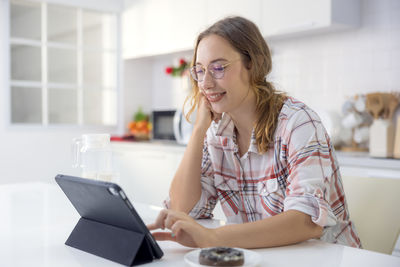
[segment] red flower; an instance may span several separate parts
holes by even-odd
[[[167,74],[171,74],[173,72],[173,68],[171,67],[167,67],[165,70],[165,71]]]
[[[180,76],[187,75],[187,72],[184,71],[187,70],[188,66],[188,62],[183,58],[182,57],[179,61],[179,65],[177,66],[169,66],[165,68],[165,71],[167,75],[170,75],[176,77]]]

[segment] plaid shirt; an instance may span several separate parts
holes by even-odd
[[[278,125],[276,130],[274,143],[266,153],[259,154],[253,130],[249,150],[241,157],[239,156],[233,122],[227,113],[223,114],[222,119],[217,123],[213,122],[207,132],[203,150],[201,181],[202,185],[202,196],[190,213],[193,218],[210,218],[217,201],[219,200],[229,223],[241,223],[250,222],[267,218],[288,210],[298,210],[311,216],[313,222],[325,228],[321,240],[356,247],[361,247],[360,241],[357,235],[353,224],[350,220],[338,165],[334,149],[318,115],[304,104],[292,98],[288,98],[285,102],[278,117]]]

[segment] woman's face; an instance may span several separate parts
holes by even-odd
[[[200,65],[207,69],[206,70],[204,80],[198,83],[199,88],[208,99],[214,111],[218,113],[226,112],[229,113],[233,113],[249,101],[244,101],[249,94],[251,94],[248,69],[243,64],[239,53],[222,37],[215,35],[209,35],[201,40],[197,49],[197,56],[196,65]],[[218,79],[214,78],[208,69],[208,65],[215,62],[223,64],[233,62],[224,68],[224,74],[222,78]]]

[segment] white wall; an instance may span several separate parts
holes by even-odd
[[[125,106],[124,115],[124,124],[127,124],[139,107],[142,107],[146,113],[151,113],[152,110],[165,110],[174,109],[183,105],[183,103],[178,105],[176,99],[173,99],[174,91],[173,87],[174,83],[172,76],[165,73],[166,66],[178,66],[180,58],[183,58],[188,61],[190,61],[192,57],[192,51],[184,51],[182,52],[174,53],[153,57],[148,57],[137,59],[132,59],[124,61],[124,102]]]
[[[172,78],[172,76],[165,73],[166,67],[171,66],[179,66],[179,59],[184,59],[188,62],[190,62],[192,58],[192,51],[187,51],[179,53],[174,53],[170,55],[161,56],[157,57],[153,64],[153,74],[152,101],[152,108],[160,110],[161,109],[168,109],[181,108],[183,104],[184,98],[182,96],[184,92],[180,95],[176,92],[177,88],[174,88],[176,82],[181,82],[178,77]],[[178,89],[185,89],[183,88],[178,88]]]
[[[342,105],[346,98],[362,93],[367,93],[377,91],[400,91],[400,0],[362,0],[361,5],[361,25],[358,29],[342,32],[330,33],[308,37],[269,42],[273,52],[273,71],[271,78],[276,82],[277,87],[302,100],[314,108],[336,111],[340,113]]]
[[[152,77],[153,67],[153,58],[143,58],[135,60],[125,61],[124,66],[124,107],[125,107],[123,112],[124,116],[123,120],[125,125],[132,120],[133,114],[141,107],[145,113],[150,113],[152,109],[151,102],[152,104],[152,95],[153,81]]]

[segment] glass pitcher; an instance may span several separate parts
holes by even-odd
[[[109,181],[116,181],[115,173],[113,173],[113,159],[110,141],[110,134],[84,134],[81,138],[77,138],[73,139],[72,151],[73,157],[73,167],[82,169],[81,177],[100,180]]]

